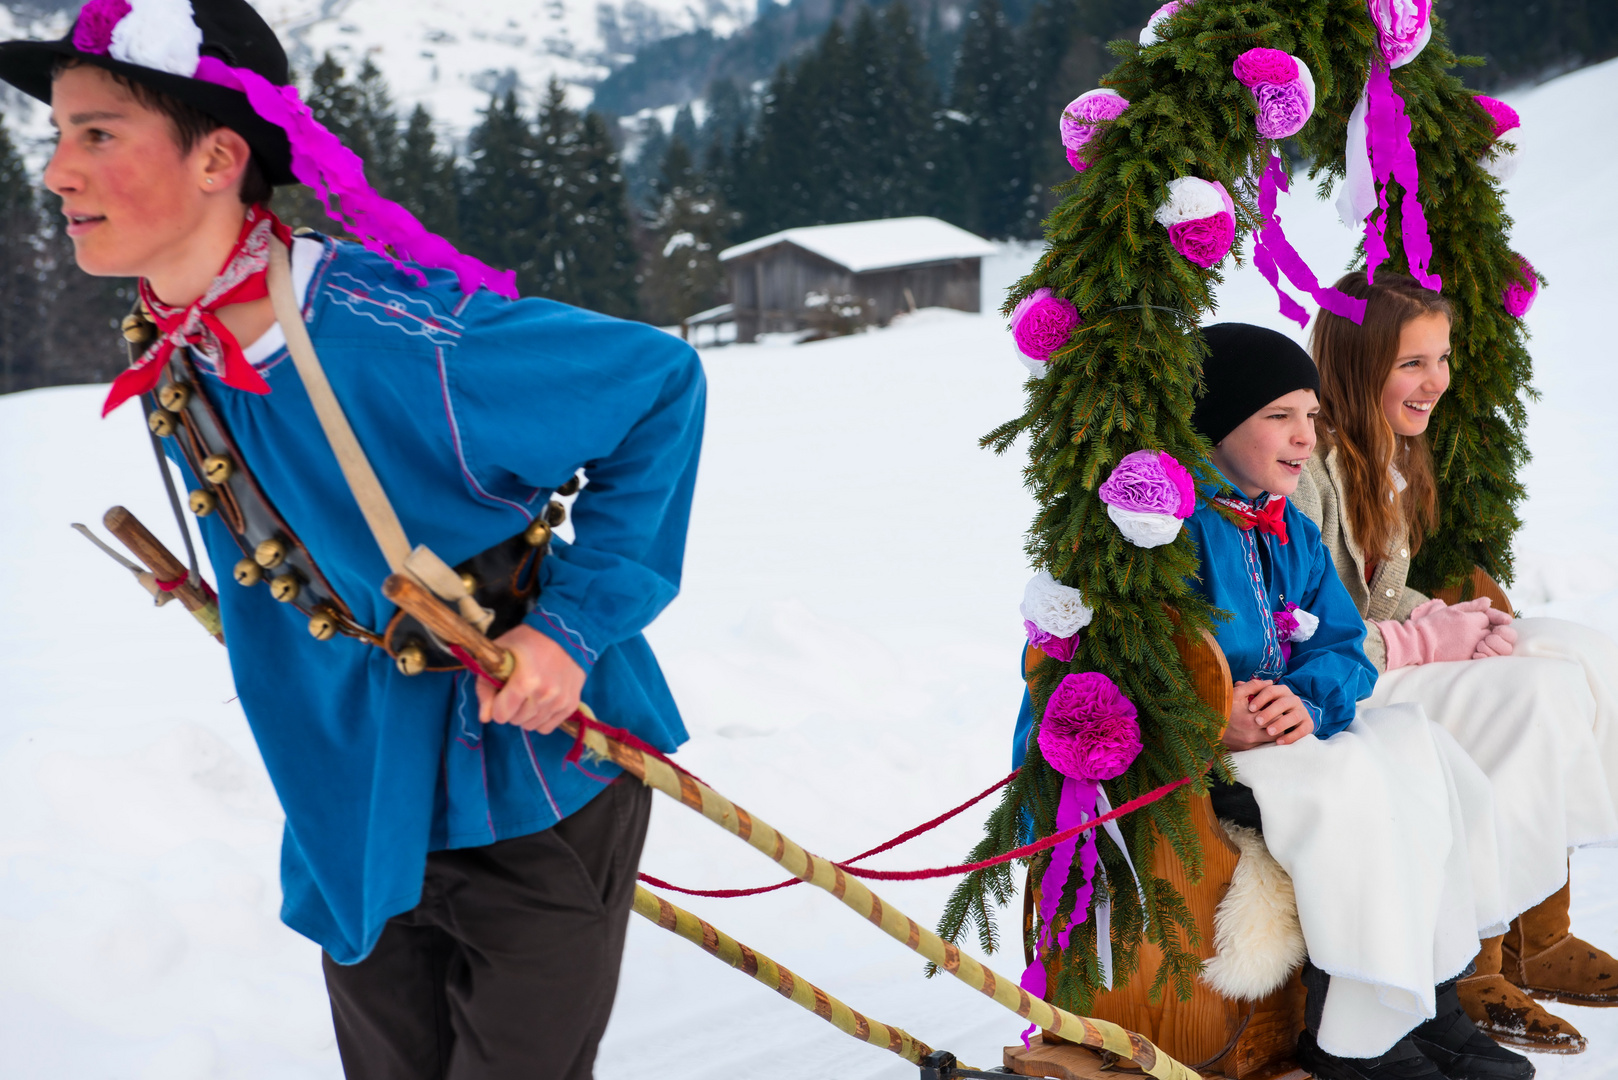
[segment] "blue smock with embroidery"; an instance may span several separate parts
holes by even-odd
[[[584,467],[588,481],[572,509],[575,542],[556,540],[541,566],[541,592],[527,623],[559,644],[588,674],[581,697],[602,718],[669,752],[687,738],[676,706],[642,631],[677,594],[703,424],[705,381],[695,351],[663,331],[541,299],[507,300],[485,290],[462,295],[450,273],[428,270],[425,288],[359,245],[326,241],[303,301],[305,320],[337,397],[413,544],[425,544],[452,566],[522,531],[545,507],[553,490]],[[478,721],[474,679],[465,672],[402,676],[386,652],[355,639],[315,640],[304,616],[263,589],[234,585],[230,569],[243,554],[216,516],[200,525],[220,586],[220,609],[238,694],[287,818],[282,849],[283,920],[345,964],[360,961],[373,949],[387,919],[417,905],[428,851],[482,845],[547,829],[589,802],[619,770],[607,762],[591,765],[592,777],[563,761],[572,740]],[[360,624],[380,630],[395,610],[378,591],[390,569],[359,511],[284,346],[256,366],[272,390],[263,396],[227,387],[198,359],[203,387],[263,490]]]
[[[1325,739],[1349,726],[1358,702],[1371,694],[1378,674],[1361,647],[1366,628],[1322,544],[1318,527],[1289,503],[1282,512],[1289,543],[1256,529],[1244,530],[1223,515],[1209,499],[1216,496],[1231,499],[1251,510],[1267,506],[1271,497],[1267,493],[1251,504],[1230,484],[1200,486],[1197,511],[1185,522],[1201,556],[1201,577],[1192,583],[1197,592],[1232,618],[1215,624],[1214,633],[1235,680],[1272,679],[1289,687],[1299,696],[1315,721],[1315,735]],[[1283,597],[1321,620],[1310,639],[1292,644],[1290,660],[1283,660],[1272,614],[1282,607]],[[1012,767],[1021,767],[1035,723],[1030,695],[1025,687],[1013,737]]]
[[[1347,727],[1353,720],[1358,702],[1373,693],[1377,672],[1362,650],[1365,625],[1339,578],[1316,525],[1288,502],[1282,514],[1289,543],[1256,529],[1242,530],[1209,501],[1213,496],[1227,498],[1251,510],[1266,507],[1272,497],[1264,492],[1254,504],[1229,483],[1218,486],[1202,485],[1197,510],[1185,524],[1201,555],[1201,575],[1192,586],[1215,607],[1231,614],[1230,620],[1215,623],[1213,631],[1235,680],[1272,679],[1294,690],[1315,720],[1315,736],[1325,739]],[[1283,659],[1273,617],[1285,600],[1319,618],[1319,626],[1308,640],[1292,643],[1290,660]]]

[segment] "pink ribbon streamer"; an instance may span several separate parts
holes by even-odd
[[[212,56],[201,57],[194,77],[244,93],[257,114],[286,131],[290,145],[292,174],[315,191],[330,216],[363,242],[365,247],[385,257],[424,286],[425,276],[401,260],[456,273],[462,293],[472,293],[482,285],[511,300],[518,297],[514,270],[497,271],[478,260],[459,252],[449,241],[427,230],[411,212],[378,194],[365,179],[363,161],[315,119],[294,86],[279,87],[250,69],[233,67]]]
[[[1364,221],[1368,279],[1374,280],[1375,270],[1390,257],[1385,237],[1389,204],[1386,184],[1397,179],[1403,190],[1401,206],[1404,248],[1410,273],[1423,287],[1440,292],[1443,280],[1428,270],[1433,251],[1423,207],[1419,199],[1419,168],[1410,138],[1411,126],[1402,97],[1393,89],[1389,65],[1383,57],[1373,52],[1367,89],[1368,107],[1366,118],[1367,145],[1378,190],[1379,213],[1374,212]]]
[[[1259,204],[1262,222],[1261,229],[1255,233],[1254,264],[1276,292],[1279,299],[1281,314],[1303,327],[1308,323],[1309,313],[1281,287],[1278,271],[1284,272],[1294,286],[1310,295],[1320,307],[1358,324],[1362,323],[1367,303],[1363,300],[1352,297],[1333,287],[1320,285],[1317,277],[1287,239],[1276,211],[1277,195],[1289,191],[1289,178],[1278,155],[1272,155],[1261,177]]]
[[[1074,856],[1078,854],[1081,879],[1077,887],[1072,916],[1055,940],[1056,949],[1066,950],[1074,927],[1087,920],[1099,856],[1095,831],[1083,834],[1083,847],[1079,847],[1080,838],[1076,836],[1056,846],[1041,881],[1040,915],[1041,927],[1034,958],[1021,977],[1019,985],[1033,996],[1044,998],[1048,987],[1044,959],[1052,946],[1051,929],[1072,871]],[[1064,777],[1055,824],[1058,832],[1084,823],[1095,815],[1099,789],[1097,781]],[[1026,1047],[1036,1024],[1024,1032],[1022,1038]]]

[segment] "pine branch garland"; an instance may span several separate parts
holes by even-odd
[[[1036,717],[1062,675],[1092,670],[1107,674],[1137,706],[1145,748],[1127,773],[1106,785],[1114,806],[1188,774],[1201,779],[1120,822],[1144,891],[1144,905],[1122,856],[1106,839],[1099,847],[1111,903],[1115,986],[1136,973],[1143,939],[1162,952],[1150,989],[1188,999],[1199,968],[1200,935],[1182,894],[1149,871],[1156,844],[1164,840],[1195,882],[1204,866],[1187,807],[1207,789],[1206,769],[1229,776],[1219,737],[1225,721],[1197,699],[1171,640],[1177,624],[1192,635],[1221,617],[1190,590],[1198,556],[1186,533],[1169,546],[1143,550],[1124,541],[1095,491],[1123,455],[1145,448],[1165,451],[1206,477],[1208,444],[1188,426],[1203,353],[1200,338],[1185,331],[1213,311],[1212,290],[1223,278],[1180,257],[1153,216],[1170,180],[1187,175],[1224,182],[1236,205],[1237,248],[1258,223],[1256,179],[1274,146],[1256,135],[1252,97],[1231,75],[1235,56],[1256,46],[1288,51],[1309,65],[1317,85],[1316,112],[1296,141],[1326,185],[1343,173],[1347,121],[1365,85],[1375,33],[1362,0],[1201,0],[1178,11],[1160,44],[1111,43],[1121,62],[1102,82],[1132,103],[1086,147],[1091,165],[1060,188],[1063,199],[1045,222],[1046,252],[1005,301],[1004,314],[1037,288],[1073,301],[1084,320],[1040,380],[1029,380],[1027,410],[985,435],[982,444],[1002,454],[1026,438],[1029,457],[1023,476],[1039,505],[1025,548],[1033,564],[1080,591],[1096,613],[1070,663],[1044,659],[1029,682]],[[1432,441],[1440,482],[1442,525],[1421,553],[1412,582],[1433,586],[1463,578],[1475,562],[1508,581],[1525,418],[1518,390],[1528,385],[1530,366],[1521,325],[1505,313],[1499,297],[1515,268],[1498,186],[1477,164],[1491,141],[1487,120],[1450,69],[1457,64],[1435,19],[1432,41],[1416,60],[1394,72],[1394,86],[1407,102],[1437,271],[1454,306],[1452,389],[1434,415]],[[1026,764],[989,818],[974,861],[1054,831],[1060,780],[1030,739]],[[985,950],[997,944],[990,897],[1003,903],[1012,881],[1008,866],[964,878],[946,906],[939,933],[952,940],[974,926]],[[1074,932],[1052,984],[1052,1001],[1083,1014],[1101,987],[1092,912]],[[1395,190],[1387,229],[1392,270],[1404,267]],[[1074,881],[1058,907],[1058,921],[1072,918]]]

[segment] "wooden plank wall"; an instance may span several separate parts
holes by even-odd
[[[761,333],[801,331],[818,325],[817,314],[805,301],[814,292],[831,297],[850,296],[863,308],[859,321],[874,325],[886,325],[896,314],[910,310],[912,297],[915,307],[942,306],[970,312],[980,312],[981,259],[973,258],[857,274],[787,242],[729,261],[726,266],[737,325],[737,341],[750,343]]]

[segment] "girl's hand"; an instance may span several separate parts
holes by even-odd
[[[1232,751],[1248,750],[1274,741],[1273,737],[1255,718],[1255,712],[1250,706],[1251,699],[1258,693],[1273,686],[1273,681],[1260,679],[1236,683],[1233,688],[1233,698],[1227,726],[1221,737],[1222,744]]]
[[[1314,729],[1313,719],[1296,693],[1283,684],[1267,682],[1265,686],[1254,691],[1248,699],[1247,707],[1252,715],[1252,722],[1278,745],[1289,745],[1312,733]]]

